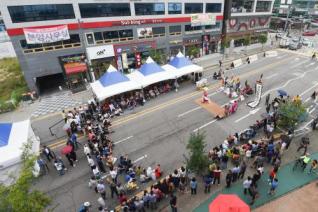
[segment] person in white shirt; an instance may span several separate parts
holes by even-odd
[[[100,176],[100,172],[96,165],[95,164],[92,168],[93,173],[96,178],[99,178]]]
[[[95,162],[94,161],[88,153],[87,155],[87,159],[88,163],[92,170],[93,170],[94,165],[95,167]]]
[[[248,176],[248,178],[243,182],[244,194],[246,195],[248,190],[249,190],[252,183],[252,180],[250,176]]]
[[[117,183],[117,168],[115,168],[111,167],[110,170],[110,175],[114,183]]]
[[[90,155],[91,153],[91,151],[87,144],[84,144],[83,150],[85,155]]]

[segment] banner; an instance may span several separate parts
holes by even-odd
[[[128,53],[124,52],[122,54],[122,61],[123,67],[124,69],[128,69],[128,61],[127,54]]]
[[[216,23],[216,16],[213,14],[208,13],[206,14],[192,14],[191,17],[191,25],[192,27],[195,26],[212,25],[215,25]]]
[[[148,28],[137,28],[137,32],[138,38],[147,37],[152,37],[153,34],[152,29],[151,27],[146,27]]]
[[[23,29],[25,37],[26,37],[27,44],[36,44],[51,43],[63,40],[67,40],[71,38],[70,37],[68,30],[67,25],[63,25],[63,26],[52,27],[48,28],[37,28],[39,29],[33,28],[25,28]]]
[[[262,84],[257,83],[256,86],[256,93],[254,101],[248,102],[247,105],[252,108],[254,108],[258,106],[260,102],[261,98],[262,90]]]

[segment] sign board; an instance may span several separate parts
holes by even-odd
[[[265,53],[265,57],[276,57],[278,55],[277,51],[266,51]]]
[[[148,28],[137,28],[137,32],[138,38],[147,37],[152,37],[153,35],[152,28],[150,27],[146,27]]]
[[[235,60],[232,62],[234,67],[235,68],[236,68],[242,65],[243,64],[242,59],[238,59],[236,60]]]
[[[215,25],[216,23],[216,15],[209,13],[205,13],[207,14],[192,14],[191,17],[191,26],[198,26],[211,25]]]
[[[112,22],[112,26],[126,26],[135,25],[152,24],[158,24],[163,23],[166,21],[163,19],[143,19],[139,20],[128,20],[116,21]]]
[[[250,63],[254,62],[258,60],[258,58],[257,54],[253,55],[252,55],[248,57]]]
[[[89,60],[99,59],[102,58],[113,57],[115,55],[113,45],[102,45],[104,46],[99,46],[86,48],[87,55]]]
[[[68,40],[71,38],[70,37],[67,25],[63,25],[61,26],[46,28],[25,28],[23,29],[27,44],[36,44],[51,43],[64,40]]]
[[[128,69],[128,61],[127,54],[128,53],[124,52],[122,54],[122,61],[123,67],[124,69]]]
[[[256,86],[256,92],[255,96],[256,94],[254,101],[252,101],[246,104],[250,107],[253,108],[254,108],[258,106],[260,102],[261,98],[262,90],[262,86],[263,88],[262,84],[257,83]]]

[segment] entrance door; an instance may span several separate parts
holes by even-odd
[[[59,90],[59,86],[65,87],[65,81],[64,77],[62,73],[58,73],[60,74],[46,75],[48,76],[37,77],[36,81],[39,92],[40,95],[49,94],[53,93]]]

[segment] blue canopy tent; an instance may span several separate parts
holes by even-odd
[[[179,52],[176,57],[173,58],[170,62],[170,63],[163,66],[161,67],[163,68],[167,71],[175,75],[175,78],[181,77],[181,76],[190,74],[191,73],[203,72],[203,68],[200,66],[194,64],[180,52]]]
[[[164,69],[156,63],[155,63],[151,57],[148,57],[145,64],[142,65],[139,71],[134,72],[127,76],[130,78],[130,79],[140,83],[142,87],[145,87],[155,83],[164,81],[175,78],[174,74]]]
[[[98,80],[92,83],[91,84],[92,90],[93,92],[96,96],[99,101],[101,101],[109,97],[122,93],[138,89],[141,89],[141,85],[140,85],[136,82],[131,80],[126,76],[111,65],[110,65],[106,73]]]

